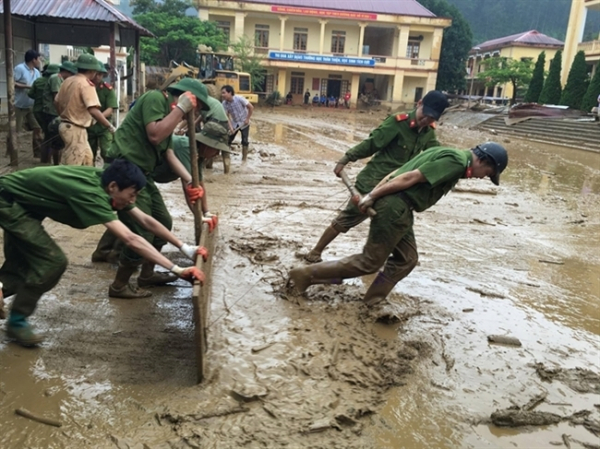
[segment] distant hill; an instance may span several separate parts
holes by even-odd
[[[485,41],[534,29],[547,35],[564,41],[566,33],[571,5],[571,0],[446,0],[451,4],[455,5],[469,24],[473,34],[473,46]],[[600,11],[588,11],[586,25],[584,33],[584,41],[597,39],[600,31]]]

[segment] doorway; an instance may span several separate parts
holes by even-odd
[[[342,81],[340,80],[332,79],[328,79],[327,86],[327,90],[326,94],[328,98],[332,96],[336,98],[340,98]]]
[[[415,90],[415,95],[414,102],[416,103],[422,99],[423,95],[423,90],[425,90],[421,87],[417,87]]]

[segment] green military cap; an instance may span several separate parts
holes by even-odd
[[[97,71],[102,73],[107,74],[108,72],[105,66],[105,64],[99,61],[98,62],[98,67]]]
[[[201,132],[196,133],[196,139],[197,141],[217,150],[218,150],[230,153],[234,153],[228,143],[228,130],[222,125],[214,121],[209,120],[202,128]]]
[[[75,66],[79,69],[90,70],[98,70],[98,66],[99,62],[93,55],[87,54],[81,54],[78,58]]]
[[[57,64],[48,64],[45,70],[44,69],[44,74],[49,75],[59,73],[60,69],[60,66]]]
[[[77,67],[74,63],[69,61],[65,61],[59,66],[59,70],[65,70],[70,72],[74,74],[77,74],[78,72]]]
[[[178,82],[167,87],[167,91],[173,93],[173,90],[184,92],[188,91],[195,95],[199,99],[203,102],[205,106],[204,109],[208,109],[207,100],[208,95],[207,90],[205,85],[197,80],[190,78],[183,78]]]

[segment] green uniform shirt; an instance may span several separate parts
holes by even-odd
[[[58,116],[58,114],[54,105],[54,97],[58,92],[64,80],[59,74],[52,74],[48,80],[48,82],[44,88],[43,95],[43,112],[51,115]]]
[[[191,175],[192,170],[190,161],[189,138],[186,136],[180,136],[174,135],[172,138],[172,148],[176,157]],[[153,180],[158,183],[166,183],[174,181],[180,178],[171,169],[167,161],[163,159],[160,165],[157,166],[152,175]],[[202,170],[204,158],[198,158],[199,181],[202,181]]]
[[[0,177],[0,192],[7,193],[20,205],[34,216],[40,219],[48,218],[75,228],[83,229],[93,225],[101,224],[116,220],[117,216],[111,205],[111,199],[101,185],[101,178],[102,170],[91,167],[61,165],[57,166],[39,167],[22,170]]]
[[[103,82],[95,88],[101,105],[100,109],[103,113],[106,109],[111,108],[115,109],[118,107],[117,98],[113,88],[108,84]],[[87,129],[88,133],[89,134],[99,135],[110,132],[101,124],[97,122]]]
[[[221,122],[228,122],[228,118],[224,109],[221,102],[212,97],[208,96],[206,103],[210,109],[208,111],[204,110],[201,111],[202,116],[205,123],[208,119],[215,120]]]
[[[419,132],[416,123],[416,109],[408,114],[391,115],[383,121],[381,125],[370,133],[369,137],[345,153],[346,161],[354,161],[368,157],[373,156],[366,166],[358,175],[356,179],[356,186],[360,193],[368,193],[386,176],[426,149],[440,145],[436,137],[434,128],[429,127]]]
[[[442,196],[446,195],[459,180],[464,177],[467,169],[472,163],[473,156],[471,150],[459,150],[452,148],[438,147],[427,151],[419,155],[394,172],[390,180],[401,174],[417,169],[423,174],[427,182],[417,184],[403,191],[412,201],[417,212],[422,212],[435,204]]]
[[[152,173],[157,165],[161,162],[165,151],[172,145],[170,136],[155,146],[149,141],[146,131],[146,126],[151,123],[163,119],[171,112],[171,105],[174,100],[170,93],[154,90],[143,94],[137,101],[115,133],[113,142],[108,152],[108,157],[113,158],[121,157],[132,162],[142,169],[145,174]]]
[[[34,100],[33,111],[35,113],[39,113],[43,111],[43,104],[44,88],[48,83],[49,77],[45,76],[41,76],[35,80],[28,92],[27,95]]]

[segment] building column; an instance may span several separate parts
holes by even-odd
[[[566,84],[567,78],[579,44],[582,40],[587,13],[584,0],[572,0],[570,13],[562,58],[562,65],[561,82],[563,86]]]
[[[240,12],[236,12],[235,15],[235,20],[233,40],[234,43],[238,41],[244,34],[245,18],[247,14],[248,13]],[[254,45],[254,42],[251,43]]]
[[[280,93],[282,97],[282,100],[284,100],[287,93],[287,88],[286,84],[287,76],[287,71],[284,69],[279,69],[278,74],[278,82],[277,89]]]
[[[359,32],[358,54],[358,57],[362,57],[363,55],[364,37],[364,33],[366,25],[367,25],[366,22],[359,22],[360,31]]]
[[[435,90],[437,81],[437,71],[433,72],[430,72],[428,75],[425,93],[424,94],[432,90]]]
[[[360,74],[355,73],[352,75],[351,88],[350,90],[351,94],[351,99],[350,103],[351,107],[356,108],[358,103],[358,99],[360,84]]]
[[[394,103],[403,103],[403,93],[404,71],[402,70],[397,70],[394,76],[393,92],[392,101]]]
[[[409,26],[404,25],[400,25],[396,27],[399,31],[398,46],[397,54],[396,56],[400,58],[405,58],[408,44],[409,32],[410,29]]]
[[[285,24],[288,18],[287,16],[279,16],[280,20],[280,41],[279,50],[282,51],[284,50],[284,46],[285,28]]]
[[[208,21],[209,19],[209,10],[207,9],[199,8],[198,11],[198,19],[204,21]]]
[[[319,54],[323,55],[324,51],[324,45],[325,31],[325,27],[328,22],[328,21],[323,19],[319,19],[320,25],[321,25],[320,32],[320,47]]]
[[[443,38],[443,28],[436,28],[434,31],[430,59],[439,61],[440,57]]]

